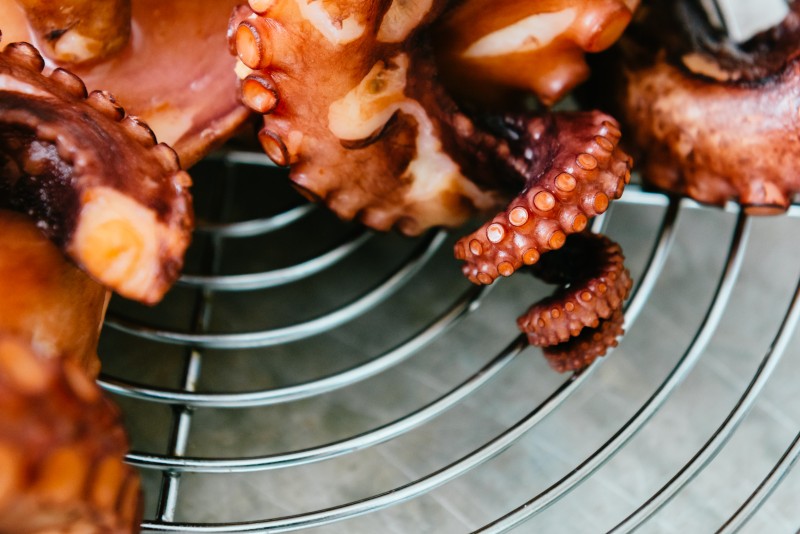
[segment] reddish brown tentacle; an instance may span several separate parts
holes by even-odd
[[[609,349],[617,346],[619,337],[624,334],[623,324],[625,315],[619,310],[607,319],[600,322],[598,327],[584,329],[580,335],[564,343],[544,348],[543,353],[551,367],[558,372],[571,372],[578,371],[593,363],[596,359],[605,355]]]
[[[243,102],[264,116],[265,127],[260,136],[266,152],[278,165],[291,165],[290,177],[308,194],[322,199],[343,218],[357,218],[379,230],[397,226],[411,235],[437,225],[458,226],[473,214],[498,209],[530,175],[520,176],[531,163],[540,171],[548,157],[556,157],[559,171],[571,172],[578,181],[596,180],[602,187],[588,192],[584,186],[560,194],[577,200],[580,211],[594,215],[622,191],[619,182],[629,168],[627,157],[616,148],[620,132],[614,119],[601,114],[544,120],[533,116],[520,119],[530,131],[525,143],[514,143],[481,117],[469,118],[441,85],[430,45],[429,24],[447,8],[443,0],[410,3],[401,9],[398,3],[373,1],[334,9],[323,2],[305,7],[293,1],[277,1],[236,11],[228,33],[239,60]],[[558,226],[567,226],[570,233],[586,225],[586,216],[574,209],[554,210],[558,217],[534,230],[537,250],[547,248],[547,241],[557,244],[565,236]],[[478,268],[471,278],[497,276],[499,262],[490,267]],[[554,155],[540,146],[550,146],[552,135],[563,150]],[[325,83],[325,92],[309,90],[316,83]],[[313,61],[302,51],[313,46]],[[533,197],[523,204],[530,207]]]
[[[509,204],[507,208],[470,235],[459,240],[455,246],[456,256],[464,260],[463,273],[475,284],[490,284],[500,276],[509,276],[522,266],[535,264],[544,253],[562,247],[568,234],[584,231],[590,218],[606,211],[611,200],[619,198],[630,179],[631,158],[619,149],[620,132],[616,121],[599,111],[586,113],[553,115],[545,124],[542,119],[522,117],[517,120],[517,144],[524,148],[515,150],[516,157],[511,161],[525,181],[522,193]],[[546,144],[550,147],[544,151],[536,146]]]
[[[28,345],[15,337],[2,334],[0,338],[0,533],[46,532],[103,532],[122,534],[136,532],[141,518],[142,500],[138,473],[122,461],[128,445],[118,411],[102,394],[98,386],[68,359],[56,358],[45,359],[34,353]]]
[[[0,331],[13,335],[19,340],[30,344],[37,353],[46,358],[68,357],[92,378],[97,376],[100,366],[96,350],[109,292],[66,259],[54,244],[42,235],[32,219],[23,214],[0,209],[0,312]]]
[[[629,272],[625,267],[621,247],[606,237],[585,232],[570,237],[563,249],[544,256],[541,262],[532,268],[533,274],[545,281],[562,286],[553,295],[534,304],[525,314],[518,318],[518,324],[532,345],[547,348],[549,354],[569,356],[570,361],[584,360],[589,362],[604,354],[608,348],[603,346],[618,329],[609,327],[605,331],[604,323],[620,311],[624,300],[628,297],[632,284]]]
[[[158,301],[177,278],[190,237],[193,219],[189,188],[192,179],[179,167],[175,152],[164,144],[154,144],[154,136],[147,126],[134,118],[124,119],[125,112],[109,93],[95,91],[88,95],[78,79],[62,70],[56,70],[49,77],[42,74],[44,63],[38,52],[28,43],[11,43],[0,54],[0,205],[11,206],[33,216],[42,230],[61,247],[70,258],[97,280],[127,297],[150,303]]]
[[[689,2],[667,0],[652,3],[625,43],[620,75],[608,76],[619,84],[613,92],[633,144],[641,151],[642,177],[658,187],[689,196],[701,202],[719,205],[731,200],[740,202],[748,214],[763,215],[785,213],[800,188],[800,180],[795,170],[800,164],[800,147],[798,105],[800,98],[800,3],[791,1],[789,15],[782,24],[743,44],[720,41]]]
[[[228,36],[238,57],[242,100],[250,109],[264,116],[264,126],[259,136],[266,154],[278,164],[291,166],[290,177],[309,196],[323,200],[343,219],[357,218],[372,227],[385,230],[396,227],[411,235],[436,225],[457,226],[471,215],[498,206],[499,186],[476,185],[465,172],[464,157],[457,152],[463,139],[472,135],[470,123],[440,86],[425,30],[446,5],[444,0],[405,3],[382,0],[345,3],[279,1],[253,3],[234,12]]]

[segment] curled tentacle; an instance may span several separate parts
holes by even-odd
[[[279,165],[290,166],[290,177],[309,197],[322,199],[339,215],[385,231],[393,227],[414,235],[432,226],[458,226],[477,213],[491,213],[509,206],[486,226],[456,244],[455,257],[465,260],[464,273],[475,283],[486,284],[536,262],[544,252],[562,247],[568,234],[583,232],[590,218],[606,210],[610,201],[619,197],[630,178],[631,159],[618,146],[621,133],[615,120],[600,112],[565,114],[477,114],[467,91],[464,100],[453,99],[448,88],[473,85],[480,93],[486,86],[463,73],[479,74],[461,64],[440,68],[447,58],[498,32],[503,55],[524,61],[525,51],[548,60],[521,85],[539,90],[544,100],[557,98],[566,86],[582,78],[556,67],[565,54],[583,69],[582,51],[605,48],[622,31],[638,1],[596,0],[547,4],[570,21],[556,31],[547,25],[549,7],[518,1],[502,3],[474,0],[464,2],[377,0],[344,3],[277,0],[266,2],[252,0],[233,15],[229,35],[238,59],[242,99],[251,109],[264,115],[264,128],[259,135],[265,152]],[[488,82],[518,86],[519,63],[492,60],[506,69]],[[475,32],[451,25],[468,13],[478,14]],[[531,44],[542,40],[543,33],[554,37],[553,46],[539,49]],[[448,72],[448,85],[441,83],[441,71]],[[544,87],[557,79],[564,87]],[[464,39],[448,40],[449,31]],[[509,107],[523,109],[515,98]]]
[[[158,301],[178,276],[189,241],[193,218],[189,188],[192,180],[179,166],[175,151],[163,144],[157,144],[151,129],[134,117],[128,117],[110,94],[96,91],[88,95],[81,79],[59,68],[47,77],[42,73],[44,61],[37,51],[28,43],[11,43],[0,54],[0,204],[13,207],[34,217],[41,230],[61,247],[70,258],[98,281],[127,297],[150,303]]]
[[[545,354],[554,366],[563,370],[575,370],[588,364],[598,357],[604,355],[608,347],[614,345],[622,327],[621,308],[631,289],[632,283],[628,270],[624,267],[624,257],[618,244],[603,236],[583,232],[570,237],[562,249],[547,255],[531,271],[544,281],[562,286],[553,295],[538,302],[518,319],[518,324],[532,345],[546,348]]]
[[[574,114],[561,114],[543,117],[520,117],[506,120],[510,140],[505,146],[510,148],[509,164],[524,183],[522,193],[509,204],[506,209],[473,233],[459,240],[455,246],[455,256],[465,261],[463,272],[474,284],[490,284],[500,276],[509,276],[523,266],[535,264],[546,251],[562,248],[569,234],[583,231],[587,225],[588,219],[606,211],[611,200],[619,198],[630,179],[631,158],[617,147],[621,133],[612,118],[598,111]]]
[[[576,337],[564,343],[543,348],[543,354],[552,368],[558,372],[571,372],[578,371],[593,363],[596,359],[605,355],[609,349],[617,346],[618,340],[624,333],[624,316],[621,310],[617,310],[607,319],[601,321],[598,327],[585,329]]]

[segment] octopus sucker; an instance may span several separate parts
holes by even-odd
[[[110,91],[127,112],[144,120],[161,140],[176,150],[183,167],[188,168],[233,135],[249,116],[248,109],[238,101],[234,68],[236,60],[224,51],[229,13],[241,0],[104,0],[100,1],[72,0],[57,2],[38,0],[0,0],[0,28],[4,33],[5,42],[30,42],[44,55],[48,68],[65,67],[82,79],[91,92],[98,89]]]
[[[578,371],[593,363],[596,359],[606,355],[609,349],[617,346],[619,338],[624,334],[624,314],[618,309],[608,319],[600,321],[597,327],[583,329],[581,333],[566,342],[543,348],[543,355],[553,369],[560,373]]]
[[[0,203],[31,215],[43,232],[62,248],[71,259],[99,282],[124,296],[150,304],[157,302],[177,278],[190,237],[193,220],[189,175],[180,169],[175,151],[163,144],[156,144],[151,130],[139,119],[126,117],[125,111],[109,93],[94,91],[87,95],[78,78],[59,69],[48,76],[43,74],[44,60],[30,44],[10,44],[0,54]]]
[[[621,75],[609,77],[619,82],[613,97],[630,136],[631,149],[639,151],[643,178],[656,186],[710,204],[721,205],[730,200],[738,201],[748,214],[763,215],[783,213],[800,190],[800,180],[797,173],[800,138],[796,134],[799,128],[800,76],[800,2],[790,2],[788,16],[781,24],[741,44],[730,42],[713,29],[696,6],[683,0],[676,2],[654,2],[644,9],[620,48],[616,63]]]
[[[524,314],[517,319],[521,330],[526,333],[530,344],[544,348],[545,355],[554,367],[561,371],[579,369],[606,353],[608,347],[615,346],[622,329],[622,304],[629,295],[632,285],[630,275],[624,264],[624,258],[620,246],[604,236],[583,232],[569,237],[563,248],[543,257],[539,263],[530,269],[533,274],[544,281],[560,286],[554,294],[536,303]]]
[[[507,208],[477,230],[459,241],[455,247],[463,252],[464,273],[473,283],[490,284],[499,276],[508,276],[521,267],[535,263],[543,253],[563,247],[566,236],[584,230],[590,218],[606,211],[611,200],[619,198],[630,178],[631,159],[619,147],[618,127],[611,117],[598,112],[584,112],[570,115],[559,114],[545,118],[514,117],[506,120],[507,127],[515,131],[508,135],[521,147],[533,145],[532,133],[546,135],[551,141],[545,152],[536,159],[526,157],[523,151],[514,151],[516,162],[512,159],[508,164],[519,170],[524,184],[522,193],[508,204]]]
[[[7,533],[50,532],[103,532],[125,534],[137,531],[142,512],[142,498],[138,473],[123,462],[128,446],[118,410],[105,398],[97,385],[69,358],[46,358],[35,352],[28,343],[12,335],[0,333],[0,531]]]
[[[263,115],[264,126],[259,136],[265,152],[277,165],[288,166],[291,180],[309,197],[322,200],[343,219],[356,219],[373,228],[416,235],[433,226],[458,227],[476,215],[498,214],[455,246],[454,255],[464,262],[463,273],[475,284],[487,284],[538,262],[545,253],[564,247],[570,235],[584,232],[591,218],[606,211],[629,183],[632,160],[620,147],[621,129],[613,117],[597,111],[566,113],[520,111],[526,108],[513,91],[523,88],[533,90],[543,104],[550,104],[585,77],[584,52],[605,49],[619,36],[637,5],[637,1],[591,0],[576,2],[493,2],[473,0],[458,3],[436,0],[346,2],[334,9],[331,2],[317,2],[313,11],[301,0],[274,0],[235,10],[229,26],[229,43],[238,57],[241,99],[253,111]],[[609,317],[628,293],[605,281],[601,287],[589,282],[597,319],[568,330],[571,337]],[[500,96],[507,109],[498,112],[471,92]],[[349,31],[343,23],[336,33],[328,26],[340,19],[352,22]],[[589,254],[586,261],[594,264],[608,259]],[[475,57],[485,68],[472,68]]]

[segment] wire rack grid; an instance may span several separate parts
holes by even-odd
[[[373,234],[301,201],[287,186],[282,172],[258,154],[228,149],[208,159],[195,173],[200,222],[184,276],[162,305],[148,310],[121,301],[113,303],[101,345],[105,368],[100,384],[123,404],[134,445],[127,461],[141,469],[149,498],[143,529],[149,532],[629,532],[643,527],[649,531],[796,531],[800,518],[796,500],[800,481],[788,475],[800,452],[800,412],[792,401],[797,343],[799,257],[792,255],[800,209],[792,207],[786,217],[752,220],[733,206],[710,208],[633,186],[594,227],[622,243],[636,283],[625,310],[626,335],[615,352],[572,377],[554,374],[517,331],[513,317],[550,290],[522,274],[488,288],[475,288],[461,279],[450,251],[455,236],[438,230],[416,239]]]

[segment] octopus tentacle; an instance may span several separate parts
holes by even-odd
[[[0,532],[88,532],[129,533],[137,531],[143,508],[138,474],[122,460],[128,446],[118,410],[104,398],[99,388],[69,359],[41,357],[17,337],[1,334],[0,339]]]
[[[29,20],[37,35],[39,44],[44,48],[47,55],[61,62],[72,63],[82,63],[100,60],[118,51],[128,43],[131,30],[131,0],[62,0],[56,3],[48,0],[17,0],[25,8]]]
[[[238,57],[243,103],[264,116],[264,126],[259,135],[264,150],[278,165],[291,165],[290,178],[311,198],[322,199],[343,219],[358,218],[368,225],[385,231],[397,225],[404,233],[417,234],[432,226],[461,224],[474,213],[497,205],[497,191],[477,186],[462,173],[463,162],[456,149],[460,140],[453,121],[459,110],[440,85],[427,41],[416,38],[445,7],[445,1],[401,2],[378,0],[334,6],[332,2],[305,3],[292,0],[279,0],[262,6],[257,1],[234,12],[229,34]],[[315,85],[325,86],[323,91],[312,90]]]
[[[97,351],[98,338],[109,295],[107,290],[66,259],[53,243],[43,236],[32,219],[23,214],[0,209],[0,322],[0,330],[30,344],[35,353],[47,358],[68,357],[91,377],[96,377],[100,366]]]
[[[135,117],[128,117],[110,94],[97,91],[88,94],[82,82],[67,71],[58,69],[48,76],[43,74],[44,62],[37,50],[27,43],[11,43],[0,54],[0,203],[31,214],[41,229],[62,248],[69,257],[98,281],[127,297],[150,303],[158,301],[178,276],[189,241],[193,218],[189,188],[192,180],[179,166],[175,151],[163,144],[157,144],[152,131]]]
[[[498,2],[494,0],[474,0],[462,3],[447,11],[437,23],[436,48],[445,77],[453,89],[474,99],[504,101],[510,88],[533,91],[543,104],[551,105],[559,101],[577,85],[588,78],[589,70],[584,57],[584,52],[599,52],[611,46],[621,35],[639,4],[638,0],[590,0],[582,2],[567,0],[540,2],[517,0]]]
[[[265,152],[279,165],[291,165],[290,178],[311,197],[321,198],[343,218],[359,218],[368,225],[383,230],[396,226],[406,233],[414,235],[433,225],[458,226],[475,213],[485,213],[504,205],[519,185],[519,171],[505,162],[510,155],[510,141],[496,136],[480,117],[471,117],[469,106],[460,107],[441,83],[430,42],[431,23],[447,8],[444,0],[404,3],[371,1],[339,9],[322,2],[312,8],[291,0],[280,0],[262,6],[242,8],[234,14],[229,33],[240,62],[243,101],[253,110],[264,114],[264,128],[259,135]],[[618,130],[612,119],[608,127],[592,125],[592,137],[611,135],[606,141],[581,140],[588,155],[578,152],[584,163],[597,156],[600,176],[606,171],[601,160],[624,158],[616,149]],[[516,165],[528,166],[524,154],[543,152],[535,146],[549,141],[568,120],[556,118],[557,126],[525,137],[525,146],[518,142]],[[566,137],[580,129],[567,127],[557,143],[569,146]],[[531,129],[546,123],[546,119],[530,118]],[[308,90],[315,83],[325,84],[325,91]],[[606,195],[617,195],[617,179],[612,185]],[[609,162],[612,173],[623,173],[616,163]],[[565,168],[573,168],[575,160],[561,162]],[[313,54],[303,54],[305,47],[313,47]],[[497,165],[506,167],[498,179]]]
[[[7,42],[31,42],[46,56],[49,67],[66,67],[81,78],[89,89],[104,89],[115,95],[127,112],[140,118],[152,128],[160,141],[169,144],[178,154],[183,167],[188,168],[234,134],[250,115],[237,98],[237,79],[234,72],[235,58],[225,53],[224,44],[230,13],[242,0],[69,0],[56,2],[48,0],[0,0],[0,27]],[[83,62],[75,62],[83,52],[89,53]]]
[[[570,237],[562,249],[543,257],[541,261],[531,269],[535,275],[543,280],[560,286],[556,293],[536,303],[524,314],[518,318],[519,328],[526,333],[531,345],[545,347],[545,355],[559,366],[575,370],[579,364],[586,365],[605,353],[610,343],[615,342],[621,328],[622,319],[611,320],[621,313],[622,304],[629,294],[632,284],[620,246],[604,236],[584,232]]]
[[[607,210],[610,200],[619,198],[630,179],[631,158],[618,147],[621,135],[615,119],[598,111],[574,114],[561,114],[544,117],[521,117],[505,122],[513,127],[519,148],[510,162],[525,181],[522,193],[509,204],[507,208],[470,235],[459,240],[455,246],[455,256],[464,261],[463,272],[474,284],[490,284],[500,276],[509,276],[525,265],[534,265],[545,252],[563,247],[567,235],[583,231],[589,219]],[[544,139],[551,140],[546,152],[536,155],[529,147],[548,143]]]
[[[444,0],[343,2],[307,2],[300,0],[251,1],[232,15],[229,36],[236,55],[243,103],[265,117],[260,139],[264,150],[278,165],[290,166],[290,177],[309,197],[323,199],[342,219],[356,218],[379,230],[397,229],[414,235],[432,226],[458,226],[477,213],[486,214],[508,207],[482,228],[456,244],[455,256],[465,261],[464,272],[473,283],[488,284],[525,266],[535,264],[545,252],[563,247],[568,235],[584,231],[590,218],[606,210],[611,200],[619,197],[630,178],[631,158],[618,147],[621,134],[617,121],[602,113],[483,114],[476,111],[469,96],[452,97],[451,88],[472,83],[452,70],[445,85],[440,74],[442,59],[500,30],[503,51],[513,55],[551,31],[538,17],[550,7],[518,1],[498,4],[477,0],[455,3]],[[606,47],[626,24],[637,1],[582,0],[572,12],[565,2],[548,3],[580,16],[553,34],[554,46],[535,52],[557,64],[563,42],[581,66],[583,50]],[[437,42],[437,31],[447,35],[448,16],[488,12],[488,24],[450,44]],[[597,313],[607,319],[626,294],[621,280],[614,293],[598,300]],[[552,63],[534,71],[533,79],[574,83],[581,77],[563,76]],[[517,41],[505,31],[527,13],[537,20],[529,27],[511,30]],[[487,82],[511,83],[513,72]],[[543,98],[559,96],[559,91],[541,91]],[[587,282],[599,294],[609,287]],[[510,108],[524,109],[515,98]],[[481,90],[486,86],[482,81],[472,84]]]
[[[618,340],[624,333],[624,316],[621,310],[617,310],[608,319],[601,321],[598,327],[585,329],[576,337],[566,342],[556,345],[543,348],[543,354],[552,368],[558,372],[572,372],[581,370],[606,354],[609,349],[618,346]]]
[[[722,41],[693,4],[682,1],[653,2],[622,47],[621,76],[611,76],[622,84],[614,93],[634,145],[641,151],[643,178],[661,188],[689,196],[703,203],[721,205],[730,200],[739,201],[749,214],[760,215],[784,213],[800,189],[800,181],[794,169],[800,164],[800,139],[796,134],[800,126],[796,103],[800,100],[800,2],[790,2],[790,13],[782,24],[742,44]]]

